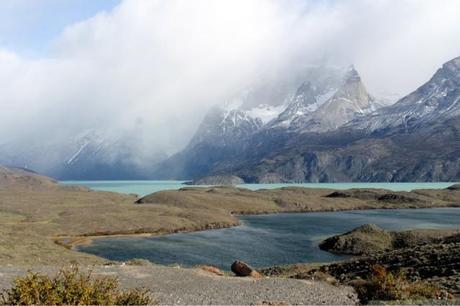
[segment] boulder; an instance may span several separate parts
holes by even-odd
[[[236,261],[231,265],[231,269],[234,274],[235,272],[235,275],[245,277],[250,276],[256,278],[261,278],[261,276],[257,271],[247,264],[241,261]]]

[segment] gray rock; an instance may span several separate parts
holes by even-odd
[[[446,189],[454,191],[460,191],[460,184],[455,184],[453,185],[446,188]]]
[[[215,175],[217,176],[212,176],[204,177],[194,181],[188,182],[185,184],[192,185],[218,185],[222,186],[233,185],[245,184],[244,180],[239,177],[230,175]]]

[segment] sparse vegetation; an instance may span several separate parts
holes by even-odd
[[[406,276],[402,270],[396,273],[389,272],[385,267],[378,265],[372,266],[372,274],[367,280],[356,280],[350,283],[355,289],[361,301],[364,303],[371,301],[414,301],[439,300],[441,299],[446,300],[451,298],[451,295],[447,292],[425,281],[410,281]]]
[[[147,305],[154,303],[148,291],[139,288],[123,291],[119,288],[118,280],[113,277],[93,277],[90,272],[81,272],[76,266],[72,268],[62,269],[53,277],[30,272],[26,275],[18,278],[12,283],[12,288],[4,291],[2,295],[1,303],[5,305]]]
[[[83,190],[76,188],[57,186],[41,186],[40,190],[30,189],[20,184],[15,188],[0,188],[0,260],[5,264],[36,266],[46,265],[50,262],[56,265],[65,265],[75,261],[81,264],[103,264],[105,260],[96,256],[71,250],[74,245],[91,243],[91,239],[98,236],[121,235],[155,235],[220,228],[234,226],[240,224],[234,214],[255,214],[259,213],[329,211],[380,208],[439,207],[458,205],[460,193],[449,190],[419,190],[410,194],[421,202],[406,204],[399,204],[365,200],[358,198],[331,198],[325,197],[333,191],[329,189],[288,188],[254,191],[228,187],[196,188],[185,188],[181,190],[167,190],[155,193],[140,199],[134,196],[108,192]],[[385,190],[373,190],[373,194],[381,195],[390,192]],[[362,192],[370,193],[363,188]]]

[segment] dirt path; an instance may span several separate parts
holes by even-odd
[[[91,268],[94,274],[114,276],[118,277],[123,287],[144,287],[150,289],[158,303],[182,305],[188,304],[197,305],[208,304],[220,305],[237,304],[242,305],[267,303],[298,304],[357,304],[356,294],[350,287],[338,287],[322,282],[277,278],[267,278],[256,280],[249,278],[243,278],[224,276],[218,276],[199,269],[189,269],[154,265],[138,266],[118,265],[116,266],[96,266]],[[0,267],[0,288],[6,288],[15,277],[26,272],[28,268],[11,266]],[[44,273],[52,273],[56,272],[56,267],[35,267],[33,271]]]

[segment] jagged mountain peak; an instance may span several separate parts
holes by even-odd
[[[342,84],[336,89],[331,97],[319,105],[316,110],[304,116],[299,116],[293,120],[290,128],[304,132],[322,132],[336,129],[358,116],[369,113],[380,107],[380,104],[376,103],[374,98],[368,93],[357,70],[351,65],[343,76]]]
[[[349,104],[353,111],[364,112],[371,107],[373,99],[369,94],[366,89],[357,70],[352,65],[345,75],[343,84],[334,95],[330,101],[327,102],[332,103],[341,103],[345,102]]]
[[[379,130],[386,130],[392,128],[400,128],[408,130],[426,125],[438,121],[442,121],[460,115],[460,56],[445,63],[436,72],[430,80],[411,93],[392,105],[381,109],[373,113],[369,117],[350,122],[349,126],[355,129],[367,130],[369,132],[373,132]]]
[[[361,78],[359,74],[354,65],[350,65],[347,69],[344,79],[345,83],[350,82],[360,82],[361,80]]]

